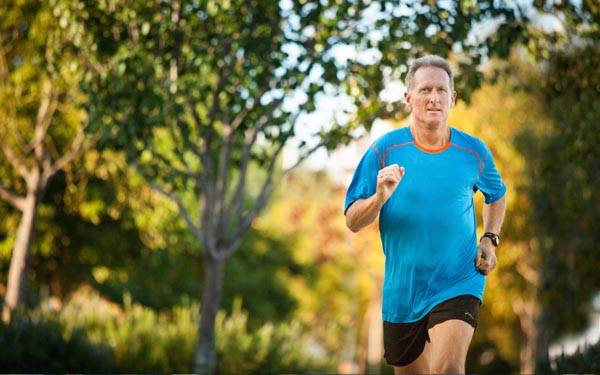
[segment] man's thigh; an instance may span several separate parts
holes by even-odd
[[[431,373],[464,373],[467,353],[475,328],[463,320],[451,319],[438,324],[428,330],[431,342],[426,344],[430,360],[430,367]]]
[[[424,349],[417,359],[408,365],[404,366],[394,366],[394,375],[407,374],[431,374],[430,366],[431,356],[430,343],[426,343]]]

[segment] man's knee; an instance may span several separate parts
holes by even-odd
[[[431,369],[432,374],[465,374],[465,367],[463,363],[460,363],[460,360],[447,360],[445,361],[441,361],[437,363],[433,363]]]
[[[416,364],[414,363],[410,365],[400,367],[394,366],[394,375],[410,375],[429,374],[433,373],[426,363],[422,363]]]

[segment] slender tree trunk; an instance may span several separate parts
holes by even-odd
[[[381,297],[380,292],[376,292],[370,300],[366,311],[362,319],[361,332],[359,340],[360,345],[357,349],[357,357],[359,365],[359,373],[364,374],[371,374],[375,375],[380,373],[380,366],[383,356],[383,326],[381,318]]]
[[[520,353],[520,374],[531,374],[535,373],[536,356],[537,350],[538,328],[534,317],[529,315],[519,317],[522,331],[522,341]]]
[[[372,301],[369,307],[368,314],[368,325],[369,329],[368,334],[367,374],[380,374],[380,366],[383,356],[383,325],[381,317],[381,294],[377,293],[378,298]]]
[[[216,363],[215,338],[215,318],[219,307],[222,294],[225,260],[214,259],[206,252],[204,258],[204,280],[201,303],[200,320],[198,335],[197,350],[195,355],[194,372],[197,374],[205,374],[210,375],[214,374]]]
[[[545,322],[540,302],[536,299],[525,300],[518,298],[513,301],[513,308],[519,317],[522,334],[522,338],[520,354],[520,373],[525,374],[533,374],[540,371],[540,364],[544,364],[548,354],[548,346],[545,342],[547,327],[545,327]]]
[[[30,192],[27,196],[20,223],[18,228],[15,245],[12,254],[8,278],[7,290],[2,313],[2,319],[4,323],[10,323],[12,312],[21,304],[26,292],[27,269],[30,247],[32,240],[37,212],[38,205],[41,194],[37,192]]]
[[[539,318],[537,322],[537,327],[538,331],[536,347],[535,367],[536,373],[547,373],[549,370],[549,339],[552,333],[548,323],[548,314],[543,305],[540,305],[540,310]]]

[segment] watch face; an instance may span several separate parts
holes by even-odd
[[[494,234],[490,234],[489,236],[492,241],[492,243],[496,246],[500,245],[499,244],[499,236]]]

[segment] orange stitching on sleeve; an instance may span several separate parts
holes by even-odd
[[[383,168],[384,166],[384,160],[381,155],[381,154],[375,144],[374,142],[372,145],[372,146],[377,154],[380,164],[380,168]]]
[[[410,142],[399,144],[395,144],[388,147],[386,149],[384,153],[384,163],[387,159],[387,156],[389,152],[391,149],[403,146],[408,146],[406,145],[414,144],[414,142]]]
[[[479,166],[479,170],[478,177],[479,178],[482,172],[483,168],[483,163],[482,163],[480,155],[478,153],[471,149],[460,146],[454,143],[452,143],[452,147],[453,146],[464,151],[469,152],[475,155],[477,158]]]

